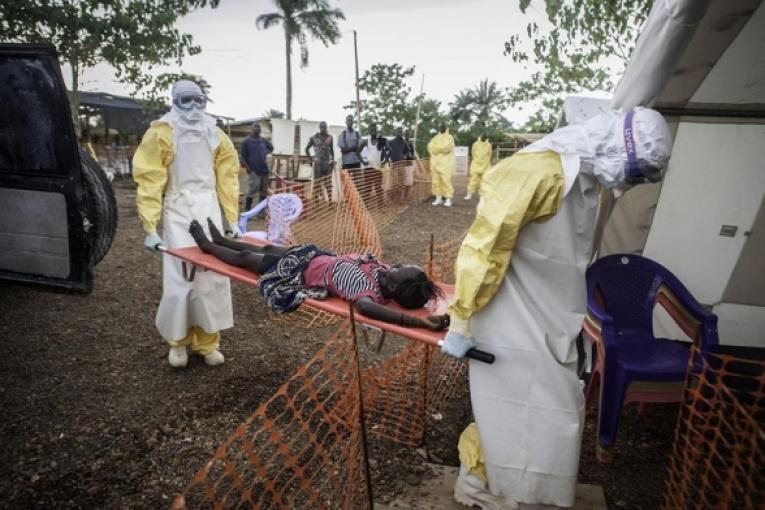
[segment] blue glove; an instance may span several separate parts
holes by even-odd
[[[238,224],[233,224],[229,226],[229,227],[231,231],[231,236],[236,239],[240,239],[242,237],[242,233],[239,228]]]
[[[163,244],[161,237],[155,232],[151,232],[146,235],[144,242],[144,246],[148,249],[152,251],[157,251],[157,245]]]
[[[467,351],[476,345],[475,341],[471,338],[467,337],[462,334],[452,330],[450,330],[447,334],[441,346],[441,350],[443,353],[458,359],[463,359]]]

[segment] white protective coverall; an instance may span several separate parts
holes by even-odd
[[[188,231],[191,220],[195,219],[207,229],[207,217],[211,218],[217,227],[222,230],[221,211],[223,206],[228,224],[235,227],[238,217],[238,155],[229,138],[216,126],[213,118],[201,111],[196,121],[190,122],[174,108],[159,120],[152,123],[134,156],[134,178],[138,184],[137,203],[140,216],[147,232],[154,232],[162,209],[162,241],[169,249],[197,246]],[[229,279],[210,271],[196,271],[193,281],[189,282],[184,278],[180,259],[163,253],[163,293],[156,319],[156,326],[160,334],[172,347],[189,346],[201,355],[206,355],[218,349],[219,331],[234,326]]]
[[[449,354],[450,338],[474,338],[476,347],[495,354],[496,360],[492,366],[470,360],[471,398],[491,493],[512,506],[512,502],[569,507],[574,502],[584,410],[582,387],[576,373],[577,357],[575,342],[586,312],[585,272],[594,249],[599,183],[609,188],[624,187],[625,142],[623,134],[624,113],[610,112],[591,119],[586,124],[563,127],[486,171],[476,218],[457,257],[455,297],[450,307],[451,325],[443,350]],[[671,151],[671,136],[663,118],[653,110],[637,108],[634,115],[634,135],[638,157],[663,170]]]

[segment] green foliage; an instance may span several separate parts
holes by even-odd
[[[568,94],[599,90],[607,91],[613,88],[613,78],[621,73],[627,64],[641,27],[652,5],[652,0],[544,0],[546,16],[552,27],[549,31],[544,31],[535,23],[528,23],[525,33],[512,35],[505,45],[505,54],[525,68],[532,62],[543,67],[511,91],[510,98],[514,104],[542,99],[544,105],[533,117],[532,125],[550,127],[550,107],[554,106],[553,99],[559,99]],[[519,7],[524,14],[530,6],[530,0],[519,0]],[[526,49],[527,40],[531,42],[532,50]]]
[[[150,71],[153,67],[173,62],[180,64],[185,56],[199,53],[201,48],[193,44],[192,36],[178,31],[174,25],[178,18],[205,6],[217,7],[219,0],[128,1],[120,0],[24,0],[0,2],[0,39],[13,41],[51,43],[55,45],[62,60],[72,65],[73,89],[77,91],[79,74],[82,69],[104,62],[113,67],[121,81],[134,87],[137,91],[152,86],[154,79]]]
[[[199,85],[204,94],[209,95],[211,86],[202,76],[181,72],[179,73],[163,73],[156,76],[151,85],[144,94],[147,106],[150,108],[158,108],[166,105],[169,92],[174,84],[180,80],[189,80],[194,82]]]
[[[280,111],[281,110],[271,108],[262,114],[263,118],[272,119],[281,119],[285,118],[285,116],[284,112]]]
[[[381,134],[391,135],[395,127],[400,126],[409,129],[414,137],[418,101],[419,96],[411,97],[412,89],[405,81],[412,77],[416,67],[405,67],[399,64],[376,64],[362,74],[359,80],[359,85],[364,97],[361,101],[361,131],[365,132],[370,123],[376,123]],[[427,155],[426,146],[430,138],[429,130],[436,129],[441,122],[449,123],[449,117],[441,111],[441,102],[423,95],[421,107],[420,119],[415,146],[419,155]],[[355,99],[344,107],[351,113],[355,112]]]
[[[399,64],[378,64],[366,70],[359,80],[359,87],[364,97],[361,101],[361,129],[365,130],[371,123],[376,123],[381,133],[390,134],[397,125],[413,125],[415,118],[412,106],[415,102],[410,98],[411,88],[406,82],[414,73],[415,67],[404,67]],[[343,107],[355,113],[355,100]]]
[[[267,29],[281,24],[285,34],[285,48],[287,73],[286,114],[288,119],[292,119],[292,94],[291,71],[292,44],[297,40],[300,50],[300,68],[306,68],[309,62],[308,37],[318,40],[327,47],[331,44],[336,44],[341,36],[337,21],[346,19],[341,9],[331,7],[328,0],[272,0],[277,9],[273,12],[259,15],[256,20],[257,29]]]
[[[476,87],[460,91],[450,105],[450,116],[456,127],[453,133],[457,145],[471,145],[481,133],[486,132],[492,142],[499,142],[504,141],[505,133],[512,129],[512,124],[506,119],[502,113],[511,103],[507,92],[495,82],[484,79]]]

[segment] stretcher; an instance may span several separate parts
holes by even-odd
[[[199,268],[212,271],[242,283],[255,286],[259,284],[258,276],[249,270],[232,266],[211,255],[203,253],[197,246],[192,247],[173,249],[158,245],[158,249],[181,260],[183,265],[183,275],[189,281],[193,280],[195,273]],[[434,346],[440,346],[447,331],[433,331],[422,328],[406,327],[369,318],[354,309],[353,318],[355,322],[381,331],[382,336],[387,332]],[[394,303],[386,304],[388,308],[414,316],[423,317],[447,313],[448,304],[453,294],[453,286],[445,284],[438,284],[445,296],[429,303],[425,307],[415,310],[405,309]],[[322,300],[306,299],[301,306],[306,306],[345,318],[351,317],[351,308],[347,301],[332,297]],[[466,357],[487,363],[493,363],[494,355],[477,349],[471,349],[466,353]],[[257,245],[262,245],[263,241],[247,238],[241,240]]]

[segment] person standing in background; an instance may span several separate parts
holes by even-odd
[[[488,140],[488,136],[485,132],[480,135],[478,140],[472,145],[471,154],[470,178],[467,191],[464,200],[470,200],[472,196],[479,188],[483,174],[491,165],[491,156],[492,148],[491,144]]]
[[[446,124],[442,122],[439,126],[439,133],[434,136],[428,145],[428,151],[430,155],[430,163],[432,182],[432,191],[435,196],[435,199],[432,205],[437,206],[442,204],[446,207],[452,207],[452,202],[453,192],[452,179],[454,171],[454,151],[455,145],[453,137],[449,133]]]
[[[261,137],[261,127],[259,121],[252,124],[252,134],[247,137],[242,144],[241,151],[241,157],[248,173],[249,185],[244,207],[245,211],[249,211],[253,205],[253,201],[257,196],[257,201],[255,205],[267,197],[269,178],[269,170],[266,157],[273,152],[273,145],[267,140]]]

